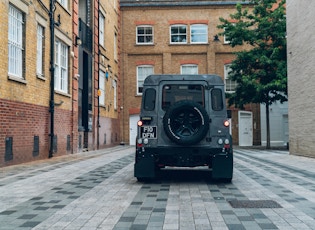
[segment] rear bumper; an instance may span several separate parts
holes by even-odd
[[[171,148],[167,147],[149,148],[137,148],[136,155],[134,172],[136,177],[154,177],[156,169],[167,166],[184,167],[188,167],[207,166],[213,170],[212,174],[214,178],[232,178],[233,168],[233,153],[232,149],[218,148],[205,148],[198,146],[200,147],[179,147]]]

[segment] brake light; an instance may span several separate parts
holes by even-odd
[[[229,127],[230,123],[228,120],[225,120],[223,124],[224,124],[225,127]]]
[[[140,119],[137,123],[138,126],[143,126],[143,121],[141,120]]]

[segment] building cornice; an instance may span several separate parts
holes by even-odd
[[[199,1],[183,0],[179,1],[159,0],[121,0],[120,3],[120,7],[168,7],[189,6],[223,6],[230,5],[243,4],[245,5],[250,4],[250,1],[240,1],[242,0],[236,1]]]

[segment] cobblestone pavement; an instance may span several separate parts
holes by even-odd
[[[126,146],[118,146],[109,149],[64,156],[15,166],[0,168],[0,229],[36,229],[40,230],[53,229],[66,229],[70,230],[85,229],[113,229],[117,230],[124,229],[166,229],[180,229],[184,230],[203,229],[247,229],[251,230],[260,229],[315,229],[315,159],[290,155],[287,151],[274,151],[243,149],[235,149],[234,174],[232,183],[225,183],[211,180],[210,173],[207,169],[175,169],[163,170],[156,180],[144,183],[137,182],[133,175],[134,147]]]

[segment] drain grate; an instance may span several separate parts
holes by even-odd
[[[228,201],[233,208],[281,208],[283,207],[276,202],[271,200],[230,200]]]

